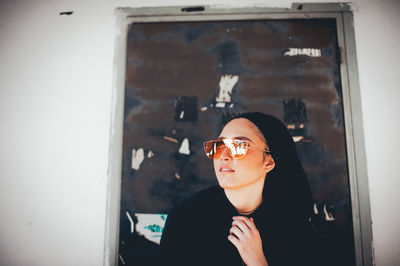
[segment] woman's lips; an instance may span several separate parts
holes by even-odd
[[[227,166],[222,166],[219,168],[219,172],[231,173],[235,171],[231,168]]]

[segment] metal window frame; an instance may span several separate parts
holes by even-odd
[[[356,265],[373,265],[373,248],[372,229],[364,137],[364,131],[361,106],[353,17],[350,5],[337,3],[321,4],[300,4],[293,4],[291,8],[238,8],[224,9],[207,6],[195,7],[168,7],[146,8],[116,8],[117,26],[114,66],[114,74],[112,96],[112,112],[110,134],[110,142],[107,181],[107,200],[104,254],[104,265],[118,265],[118,247],[120,206],[123,129],[126,60],[127,34],[130,24],[137,22],[206,21],[269,19],[284,19],[337,18],[338,41],[341,52],[342,61],[340,69],[341,76],[347,152],[351,198]]]

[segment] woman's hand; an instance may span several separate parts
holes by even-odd
[[[232,226],[230,230],[230,234],[228,237],[229,241],[237,248],[242,259],[246,265],[253,266],[263,265],[264,266],[268,264],[264,255],[262,247],[262,241],[259,232],[255,226],[253,218],[250,219],[246,217],[242,216],[234,216],[233,219]]]

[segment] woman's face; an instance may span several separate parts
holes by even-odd
[[[266,148],[266,144],[261,134],[253,123],[244,118],[238,118],[230,121],[223,129],[219,137],[220,138],[235,138],[249,140],[249,147],[247,155],[242,159],[238,160],[232,158],[227,147],[222,153],[219,158],[213,160],[215,173],[220,186],[226,189],[235,189],[244,187],[255,183],[261,179],[265,180],[266,173],[273,169],[273,158],[269,155],[265,156],[262,150]],[[252,147],[259,148],[257,149],[252,149]]]

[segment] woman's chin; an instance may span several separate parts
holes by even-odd
[[[263,186],[265,181],[265,177],[263,178],[254,179],[250,180],[247,180],[247,182],[245,182],[232,178],[228,178],[220,177],[218,178],[217,178],[219,186],[224,189],[228,189],[235,190],[240,189],[251,186],[256,186],[261,185]]]
[[[234,183],[234,182],[224,179],[218,179],[219,186],[224,189],[234,189],[240,187],[240,185]]]
[[[233,184],[229,184],[232,182],[227,182],[227,180],[224,180],[220,178],[216,179],[218,180],[218,183],[220,187],[225,189],[231,187],[232,185]]]

